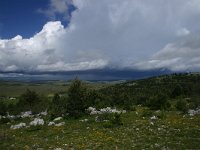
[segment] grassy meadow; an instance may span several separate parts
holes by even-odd
[[[193,150],[200,150],[200,112],[199,108],[200,104],[200,74],[176,74],[120,83],[108,82],[93,83],[84,81],[84,87],[79,81],[75,82],[52,81],[41,83],[0,82],[0,92],[2,99],[1,108],[10,113],[8,114],[1,110],[0,121],[0,149],[21,150],[44,150],[48,149],[57,150],[66,150],[70,149],[79,150],[127,150],[131,149],[136,150],[148,149],[157,150],[180,150],[184,149]],[[12,119],[23,111],[29,110],[33,111],[33,115],[28,117],[18,117]],[[29,125],[36,118],[42,119],[45,122],[41,125]],[[116,108],[114,113],[100,113],[105,107]],[[11,127],[21,123],[25,123],[27,125],[16,130]],[[90,106],[98,109],[92,114],[85,110]],[[38,115],[47,108],[48,115]],[[116,113],[118,110],[126,110],[126,113]],[[60,123],[63,125],[48,125],[52,121],[56,124]],[[15,97],[16,99],[10,101],[9,97]],[[63,116],[61,119],[55,121],[55,118]],[[27,88],[31,90],[25,92]],[[192,109],[192,114],[188,112]],[[11,107],[8,103],[12,104]],[[42,98],[49,97],[46,99]]]
[[[1,149],[26,149],[54,149],[58,148],[67,149],[100,149],[114,149],[112,150],[121,149],[192,149],[196,150],[200,149],[200,117],[198,116],[191,117],[187,115],[180,114],[177,112],[165,112],[165,117],[151,121],[149,117],[145,117],[143,116],[147,109],[143,107],[138,106],[136,110],[125,114],[123,114],[123,126],[109,126],[107,122],[95,122],[93,117],[89,116],[85,116],[84,119],[87,118],[89,122],[80,122],[81,119],[77,120],[65,119],[65,125],[60,127],[50,127],[46,125],[36,127],[13,130],[10,129],[10,124],[1,125],[1,140],[0,145]],[[153,115],[157,115],[161,112],[152,112]],[[27,122],[30,120],[22,120]]]

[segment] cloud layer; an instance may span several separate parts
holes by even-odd
[[[150,60],[141,62],[135,64],[135,68],[141,69],[144,70],[148,70],[153,68],[156,69],[163,68],[167,68],[173,71],[200,71],[200,36],[198,35],[191,35],[193,36],[189,36],[179,41],[174,43],[170,43],[165,46],[165,47],[155,54],[154,54]]]
[[[89,0],[74,0],[73,5],[78,9],[72,13],[70,24],[65,28],[60,21],[51,21],[46,23],[41,31],[28,39],[24,39],[19,35],[11,39],[0,39],[0,71],[50,71],[71,71],[78,70],[101,69],[107,67],[118,69],[129,68],[134,69],[145,70],[165,68],[175,71],[185,70],[194,71],[200,71],[200,18],[200,2],[197,0],[154,0],[150,1],[132,0],[103,0],[99,1]],[[47,15],[55,19],[57,13],[62,14],[64,17],[69,5],[69,2],[71,6],[72,1],[66,0],[58,0],[60,1],[51,0],[51,4],[48,9],[43,11]]]
[[[43,14],[47,17],[52,20],[56,20],[57,19],[57,15],[61,15],[63,20],[67,20],[70,19],[70,14],[68,13],[69,9],[70,6],[74,4],[73,3],[72,0],[50,0],[50,2],[47,8],[45,9],[38,9],[38,12]]]

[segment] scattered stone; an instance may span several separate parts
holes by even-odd
[[[32,111],[27,111],[25,112],[21,112],[21,115],[19,115],[23,118],[30,117],[34,116],[32,115]]]
[[[11,119],[16,119],[17,117],[13,115],[9,115],[9,112],[6,117],[7,118],[13,120]]]
[[[197,115],[200,114],[200,108],[195,109],[197,110],[191,110],[193,109],[188,110],[188,114],[191,116]]]
[[[44,120],[39,118],[36,118],[31,122],[30,123],[31,126],[44,125]]]
[[[65,122],[62,122],[60,123],[54,125],[58,127],[65,125]]]
[[[102,117],[96,116],[95,118],[95,122],[102,122],[103,121]]]
[[[61,148],[56,148],[53,150],[64,150]]]
[[[103,120],[103,122],[109,122],[109,120]]]
[[[16,125],[11,125],[11,127],[9,128],[14,129],[19,129],[25,127],[26,127],[26,123],[20,123]]]
[[[84,119],[82,120],[78,120],[81,122],[88,122],[88,119]]]
[[[155,116],[150,117],[151,120],[156,120],[158,118]]]
[[[154,125],[154,123],[152,122],[150,122],[150,125]]]
[[[52,126],[55,125],[55,122],[50,122],[49,121],[48,126]]]
[[[91,115],[96,115],[105,114],[118,113],[118,114],[122,113],[126,113],[126,110],[121,110],[123,111],[118,110],[115,108],[113,109],[110,107],[103,108],[99,110],[95,110],[97,109],[93,107],[89,107],[87,110],[90,114]]]
[[[57,121],[64,119],[62,117],[58,117],[53,120],[54,122]]]
[[[48,114],[46,109],[45,111],[40,113],[40,115],[47,116]]]

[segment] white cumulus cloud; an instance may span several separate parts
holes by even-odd
[[[60,44],[64,44],[65,35],[70,31],[65,29],[61,23],[62,22],[56,21],[58,22],[49,22],[45,25],[41,31],[29,39],[24,39],[19,35],[11,39],[4,40],[0,40],[0,70],[3,71],[61,71],[83,70],[99,68],[106,66],[106,61],[102,59],[85,59],[89,56],[81,57],[83,56],[74,56],[74,59],[62,54],[68,51]]]
[[[173,70],[200,70],[199,60],[200,56],[200,37],[200,22],[199,18],[200,14],[200,1],[196,0],[154,0],[150,1],[132,0],[72,0],[74,5],[77,9],[73,12],[67,27],[63,26],[60,21],[47,22],[41,31],[28,39],[25,39],[19,35],[11,39],[0,39],[0,71],[14,71],[18,70],[27,71],[67,71],[78,70],[97,69],[107,67],[118,68],[122,68],[126,67],[136,69],[150,69],[167,68]],[[68,10],[68,6],[72,4],[71,0],[51,0],[48,8],[40,11],[50,17],[55,18],[57,14],[65,16]]]

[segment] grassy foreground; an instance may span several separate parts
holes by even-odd
[[[137,107],[136,111],[129,112],[122,115],[123,126],[110,126],[108,122],[95,122],[94,116],[86,116],[82,119],[88,118],[88,122],[81,122],[79,118],[78,120],[64,120],[66,124],[64,126],[58,127],[53,126],[49,127],[47,125],[14,130],[10,129],[11,124],[16,124],[20,122],[28,122],[34,118],[24,119],[7,124],[0,124],[0,149],[26,150],[39,149],[37,150],[46,149],[54,149],[58,148],[67,149],[100,149],[98,150],[107,149],[111,150],[122,149],[161,149],[165,150],[170,149],[193,149],[195,150],[200,149],[200,116],[198,115],[194,116],[184,115],[177,112],[164,112],[164,114],[160,114],[163,112],[154,112],[148,117],[149,112],[143,107]],[[151,120],[150,117],[153,115],[162,117],[159,119]]]

